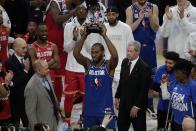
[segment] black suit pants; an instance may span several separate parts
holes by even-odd
[[[130,126],[130,124],[132,124],[134,131],[146,131],[146,111],[142,111],[140,110],[139,109],[137,118],[131,118],[130,115],[130,111],[120,110],[119,111],[117,125],[118,123],[118,131],[128,131]]]

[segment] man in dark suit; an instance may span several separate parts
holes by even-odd
[[[28,125],[28,120],[25,111],[24,88],[25,90],[26,85],[29,80],[31,76],[30,65],[29,59],[27,57],[25,60],[24,56],[26,55],[27,45],[25,41],[21,38],[16,38],[14,42],[13,47],[15,53],[9,58],[7,62],[7,66],[8,70],[11,70],[14,74],[14,76],[12,80],[13,82],[13,86],[14,87],[10,88],[10,98],[12,115],[12,119],[15,126],[18,127],[20,123],[20,119],[22,120],[23,126],[27,127]]]
[[[115,105],[118,110],[119,108],[118,120],[117,122],[119,131],[128,131],[129,127],[131,122],[135,131],[146,131],[146,112],[148,97],[148,87],[150,86],[151,76],[151,72],[150,68],[139,58],[139,55],[141,46],[139,42],[135,41],[129,44],[128,43],[127,54],[127,58],[126,58],[122,61],[119,85],[115,96]]]

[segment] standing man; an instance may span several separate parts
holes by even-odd
[[[38,25],[35,20],[31,19],[33,20],[29,20],[27,28],[27,32],[23,37],[23,38],[26,42],[28,45],[29,46],[35,41],[37,40],[37,35],[36,37],[37,33],[36,30],[37,32],[37,27]]]
[[[121,131],[128,131],[129,127],[132,122],[133,128],[136,131],[146,131],[146,112],[148,97],[148,90],[151,78],[151,71],[149,67],[139,58],[140,50],[141,46],[140,43],[135,41],[129,44],[127,50],[127,58],[126,58],[122,61],[121,68],[120,79],[119,84],[115,97],[116,98],[115,102],[116,107],[119,111],[117,125],[118,123],[118,130]]]
[[[126,13],[126,22],[131,28],[133,32],[133,35],[135,40],[140,42],[141,44],[141,49],[140,56],[142,60],[148,64],[151,69],[155,69],[157,67],[156,54],[156,50],[155,43],[154,41],[156,37],[156,33],[159,27],[158,10],[158,6],[148,2],[146,1],[148,0],[136,0],[138,1],[134,3],[129,7],[127,8]]]
[[[52,131],[57,131],[58,115],[58,106],[56,96],[55,96],[51,80],[49,76],[48,75],[49,70],[48,67],[48,63],[44,60],[37,60],[34,62],[35,68],[35,72],[36,72],[29,81],[26,87],[24,95],[25,97],[25,107],[31,129],[33,130],[34,125],[38,123],[41,123],[48,124],[51,130]]]
[[[168,110],[169,100],[163,100],[162,95],[163,92],[162,91],[160,87],[161,83],[163,79],[163,78],[167,78],[168,82],[170,83],[174,81],[175,81],[174,65],[176,64],[179,59],[179,54],[178,54],[174,52],[167,52],[164,57],[165,57],[165,65],[163,65],[158,68],[153,81],[153,88],[155,91],[160,93],[159,97],[157,113],[158,123],[158,129],[160,129],[160,130],[165,128],[167,114]]]
[[[172,124],[171,131],[182,131],[182,125],[184,117],[189,116],[194,117],[196,100],[196,95],[195,97],[196,92],[195,88],[196,86],[196,82],[191,79],[190,76],[191,71],[192,67],[192,63],[191,62],[184,59],[180,59],[175,65],[174,68],[176,81],[172,82],[167,89],[168,81],[166,80],[161,83],[162,88],[166,89],[165,90],[165,99],[169,99],[171,104],[171,109],[173,117],[172,120]]]
[[[109,39],[106,34],[106,29],[104,25],[98,25],[100,26],[102,30],[101,35],[105,41],[106,44],[111,55],[110,59],[105,61],[104,56],[104,46],[100,43],[96,43],[92,46],[91,51],[91,55],[92,59],[91,60],[81,54],[81,51],[84,44],[84,42],[88,36],[87,32],[84,31],[84,32],[80,40],[76,45],[74,49],[73,54],[78,63],[84,66],[86,72],[85,81],[86,86],[85,88],[84,109],[84,126],[87,127],[91,127],[95,125],[99,125],[101,124],[104,117],[104,112],[106,108],[111,110],[113,115],[113,110],[112,89],[112,78],[114,74],[115,69],[118,63],[118,55],[116,50],[112,43]],[[115,126],[114,121],[109,124],[108,128],[115,128]]]
[[[168,37],[168,51],[175,51],[175,52],[179,53],[180,57],[182,58],[186,58],[184,51],[185,45],[187,44],[189,36],[189,34],[196,31],[196,8],[192,6],[190,2],[187,0],[177,0],[177,5],[170,8],[167,6],[165,10],[165,14],[163,17],[163,23],[161,32],[163,36],[164,37]]]
[[[114,96],[119,83],[120,75],[121,65],[122,61],[126,56],[126,52],[128,43],[129,43],[134,40],[131,28],[126,24],[118,20],[119,13],[117,8],[113,6],[112,6],[107,9],[107,15],[108,23],[105,24],[107,31],[107,35],[108,37],[112,42],[117,50],[118,54],[119,60],[117,67],[116,67],[114,76],[112,90],[113,88],[113,96]]]
[[[46,60],[48,64],[50,71],[50,75],[54,83],[55,87],[57,86],[55,82],[55,75],[59,67],[59,59],[58,50],[57,46],[53,43],[47,40],[48,36],[48,29],[46,25],[44,24],[40,24],[39,26],[38,24],[37,35],[37,41],[34,42],[29,50],[29,53],[31,57],[33,67],[36,59],[39,59]],[[60,101],[61,97],[60,96],[56,98]],[[55,92],[55,93],[59,94],[56,92]]]
[[[80,34],[80,30],[85,23],[87,14],[87,10],[84,6],[80,6],[76,11],[76,17],[69,23],[67,23],[64,29],[64,48],[67,53],[68,53],[66,66],[65,67],[66,72],[65,77],[65,81],[67,85],[64,92],[66,99],[65,97],[64,106],[65,114],[66,116],[65,121],[70,124],[70,121],[71,113],[74,101],[74,97],[78,95],[76,94],[80,94],[84,99],[85,81],[84,70],[83,66],[79,64],[76,60],[73,55],[73,50],[76,45],[76,43],[79,39],[81,37]],[[86,52],[85,51],[85,48],[83,46],[82,53]]]
[[[12,80],[13,82],[13,86],[14,87],[10,88],[10,97],[11,107],[13,122],[16,127],[18,127],[20,123],[20,118],[22,121],[22,123],[24,127],[27,127],[28,125],[28,121],[25,110],[25,106],[24,91],[27,83],[31,77],[32,75],[32,73],[30,69],[30,63],[29,58],[24,59],[26,58],[25,57],[27,49],[27,45],[25,41],[21,38],[17,38],[14,40],[13,47],[15,53],[8,59],[7,64],[7,69],[12,71],[14,74],[14,76]]]
[[[73,4],[76,8],[77,5],[75,5],[75,1],[78,1],[78,0],[66,0],[64,4],[66,4],[67,11],[65,14],[61,14],[61,10],[62,11],[59,4],[57,0],[50,0],[47,4],[46,11],[46,15],[44,21],[46,24],[48,28],[48,40],[56,44],[59,50],[60,61],[59,66],[60,67],[56,75],[57,75],[55,82],[55,92],[59,92],[56,94],[59,102],[62,95],[62,91],[63,87],[62,82],[62,77],[63,77],[65,73],[65,68],[64,70],[66,63],[67,55],[63,48],[63,23],[66,22],[77,13],[75,7],[74,10],[72,6]],[[79,2],[77,3],[78,5],[82,3],[83,1],[84,0],[79,0]],[[71,5],[71,7],[68,6]],[[71,4],[68,4],[69,3]]]
[[[152,72],[152,76],[153,78],[157,65],[156,52],[156,48],[155,43],[156,33],[159,27],[158,9],[157,5],[151,3],[146,0],[136,0],[131,6],[127,8],[126,13],[126,23],[130,25],[133,32],[133,35],[135,40],[140,42],[141,44],[140,58],[150,67],[153,73]],[[149,101],[148,108],[151,110],[148,110],[154,112],[153,107],[153,97],[149,96]]]

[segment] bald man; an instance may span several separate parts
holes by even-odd
[[[24,88],[25,89],[27,83],[32,75],[31,76],[32,72],[30,70],[30,65],[29,58],[26,57],[27,45],[24,39],[20,38],[16,38],[14,41],[13,47],[14,51],[14,55],[13,55],[9,58],[7,62],[7,66],[8,70],[11,70],[14,74],[14,76],[12,80],[13,82],[13,88],[10,88],[10,97],[12,116],[12,120],[15,126],[18,127],[20,123],[20,119],[22,120],[23,126],[28,126],[28,120],[25,111]]]
[[[26,87],[24,95],[25,97],[25,104],[26,112],[28,117],[29,123],[30,128],[33,130],[34,125],[38,123],[43,123],[49,125],[51,131],[57,131],[58,115],[58,104],[57,99],[54,92],[52,82],[49,75],[48,74],[49,70],[48,63],[44,60],[38,59],[34,61],[35,73],[29,81]]]

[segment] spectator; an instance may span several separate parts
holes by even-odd
[[[48,124],[51,130],[52,131],[57,131],[57,126],[59,118],[58,117],[58,103],[55,95],[53,90],[53,86],[50,78],[48,75],[49,70],[48,67],[48,63],[44,60],[36,60],[34,63],[35,68],[35,72],[36,72],[29,81],[27,85],[24,93],[25,99],[25,104],[26,112],[28,117],[30,128],[33,130],[35,124],[43,122],[44,123]]]
[[[0,11],[3,18],[3,25],[7,27],[9,34],[11,29],[11,24],[10,20],[6,11],[3,7],[3,6],[5,2],[5,0],[1,0],[0,3]]]
[[[133,4],[126,9],[126,23],[132,28],[133,34],[135,40],[140,42],[141,44],[140,58],[146,63],[148,64],[148,65],[152,70],[152,78],[154,75],[155,71],[157,67],[156,51],[155,40],[156,36],[156,32],[158,31],[159,26],[158,11],[159,13],[157,5],[151,3],[146,0],[136,0]],[[149,95],[148,111],[149,111],[152,116],[154,114],[153,101],[153,97]]]
[[[158,109],[157,113],[158,121],[158,129],[160,130],[165,128],[167,114],[168,110],[169,100],[163,100],[162,96],[161,94],[162,94],[160,86],[161,84],[161,82],[166,76],[168,83],[169,81],[168,86],[171,82],[175,81],[175,77],[174,68],[175,64],[179,59],[179,54],[178,54],[174,52],[167,52],[165,56],[165,65],[160,66],[157,70],[155,74],[155,76],[153,82],[153,88],[156,92],[161,93],[159,94]]]
[[[11,57],[9,57],[7,64],[7,69],[12,71],[14,74],[14,76],[12,80],[13,82],[13,86],[14,87],[10,88],[10,99],[11,105],[12,117],[13,123],[16,128],[18,128],[20,123],[20,118],[22,121],[22,123],[24,127],[27,127],[28,125],[28,120],[25,111],[25,106],[24,91],[27,83],[31,77],[32,76],[30,68],[30,63],[29,58],[25,58],[27,46],[26,42],[21,38],[16,38],[13,45],[14,53]]]
[[[4,21],[3,18],[2,14],[0,14],[0,59],[4,67],[5,65],[5,63],[8,59],[9,54],[8,53],[8,35],[9,37],[8,27],[4,26],[3,21]]]
[[[163,24],[161,30],[163,37],[168,37],[168,51],[173,51],[177,52],[180,56],[181,58],[185,58],[184,51],[185,46],[188,40],[188,38],[189,34],[196,31],[196,19],[195,21],[196,13],[196,8],[192,6],[190,2],[187,0],[177,0],[177,5],[170,8],[171,7],[167,6],[166,5],[165,14],[163,17]]]
[[[50,0],[47,4],[46,10],[46,14],[44,17],[44,21],[46,24],[48,28],[48,40],[56,44],[59,50],[59,54],[60,60],[59,67],[58,71],[56,75],[58,76],[55,81],[55,86],[56,84],[55,91],[59,102],[62,95],[62,91],[63,87],[62,82],[62,77],[64,77],[65,71],[64,67],[65,69],[67,55],[65,51],[63,49],[63,30],[62,25],[63,23],[68,21],[71,17],[75,15],[76,11],[76,9],[68,9],[68,12],[64,14],[60,14],[61,10],[59,3],[56,1],[58,0]],[[65,0],[69,3],[70,1]],[[72,5],[72,0],[70,4]],[[82,4],[82,0],[80,1]]]
[[[55,76],[58,70],[59,66],[59,57],[57,45],[47,40],[48,36],[48,29],[46,25],[47,24],[40,24],[38,25],[37,34],[37,41],[34,42],[29,50],[29,53],[31,57],[32,63],[33,67],[34,66],[35,60],[38,59],[46,60],[48,64],[50,71],[50,73],[49,73],[54,83],[55,87],[55,91],[58,101],[60,101],[61,97],[56,91],[58,91],[57,87],[58,88],[60,88],[56,85],[55,80],[55,79],[59,79]]]
[[[10,100],[9,98],[10,90],[9,88],[11,84],[13,76],[14,75],[12,71],[10,71],[4,76],[6,77],[0,77],[0,126],[6,126],[12,123],[11,114]]]
[[[133,32],[133,35],[135,40],[140,42],[141,43],[141,47],[140,58],[149,65],[154,72],[157,66],[156,55],[156,49],[154,39],[155,41],[156,33],[157,29],[158,31],[159,26],[158,13],[158,9],[157,5],[147,2],[147,0],[136,0],[138,1],[134,3],[129,7],[127,8],[126,13],[126,22],[131,28]]]
[[[175,64],[174,69],[176,77],[176,81],[175,81],[171,83],[169,88],[167,88],[167,81],[163,80],[161,85],[162,91],[162,98],[163,96],[166,100],[167,98],[170,100],[173,117],[172,123],[173,121],[172,131],[182,131],[182,126],[183,118],[186,116],[194,116],[194,112],[196,100],[195,96],[196,90],[195,91],[196,84],[192,79],[191,81],[190,76],[192,65],[192,63],[191,62],[184,59],[181,59]]]
[[[116,6],[118,9],[120,13],[119,14],[119,20],[123,21],[121,22],[126,22],[126,15],[125,11],[133,2],[134,1],[136,0],[108,0],[108,4],[109,8],[111,6]]]
[[[23,38],[26,42],[29,46],[30,45],[35,41],[37,40],[36,32],[37,34],[36,30],[37,32],[37,25],[36,21],[33,20],[29,20],[27,28],[27,32],[23,37]]]
[[[129,42],[134,41],[134,40],[131,28],[126,24],[118,20],[119,13],[117,8],[113,6],[107,9],[107,15],[108,23],[105,24],[107,31],[107,35],[108,37],[112,42],[117,50],[118,54],[119,60],[118,64],[115,70],[115,74],[114,75],[112,88],[113,90],[113,98],[114,96],[119,83],[120,75],[121,66],[122,60],[126,57],[126,53],[127,47]]]
[[[92,46],[91,53],[92,60],[86,57],[81,54],[81,50],[88,35],[86,31],[85,30],[79,41],[76,45],[74,49],[73,54],[78,63],[84,66],[86,72],[85,79],[85,84],[86,84],[85,88],[84,109],[84,127],[91,127],[95,125],[100,125],[104,116],[104,110],[107,108],[111,109],[112,114],[114,113],[113,110],[112,89],[112,76],[114,75],[115,67],[117,66],[118,62],[118,57],[117,52],[111,41],[109,39],[106,34],[106,29],[104,25],[99,25],[101,28],[102,32],[100,33],[105,41],[111,55],[109,61],[104,59],[104,48],[102,44],[98,43],[96,43]],[[113,121],[107,126],[112,129],[116,128]]]
[[[149,67],[143,62],[139,56],[141,46],[140,43],[135,41],[130,43],[129,44],[127,48],[127,56],[122,62],[121,66],[120,79],[119,83],[115,97],[116,99],[115,103],[116,107],[119,111],[118,118],[117,122],[119,131],[128,131],[129,127],[132,122],[133,128],[134,130],[139,131],[146,131],[146,114],[148,95],[148,90],[150,83],[149,85],[151,78],[151,71]]]
[[[67,85],[64,92],[65,94],[64,108],[66,117],[65,120],[68,124],[70,124],[70,120],[72,108],[73,106],[74,100],[78,93],[81,97],[82,95],[82,100],[83,102],[85,86],[84,73],[84,69],[75,59],[73,55],[73,50],[76,44],[80,37],[80,30],[85,23],[87,14],[87,9],[83,6],[81,6],[77,8],[76,13],[76,17],[69,23],[65,25],[64,32],[64,48],[67,53],[68,53],[67,62],[65,68],[66,72],[65,76],[65,80]],[[85,48],[83,48],[82,50],[83,54],[85,52]]]

